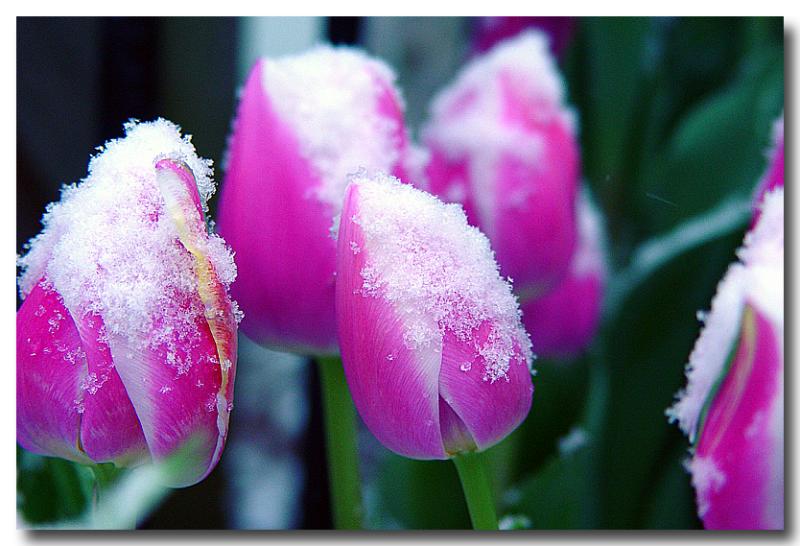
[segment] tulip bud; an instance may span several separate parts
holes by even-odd
[[[698,513],[707,529],[783,529],[783,371],[784,367],[783,278],[783,188],[778,188],[766,193],[760,219],[746,237],[739,255],[740,261],[731,266],[719,286],[703,329],[690,356],[687,372],[688,383],[679,400],[667,413],[671,420],[676,420],[693,444],[693,455],[688,465],[697,497]]]
[[[241,328],[255,342],[280,349],[319,354],[337,353],[334,302],[335,244],[329,233],[334,216],[339,213],[348,175],[361,167],[391,171],[400,176],[405,175],[404,162],[410,152],[403,120],[403,103],[394,86],[394,74],[382,63],[352,49],[321,46],[301,55],[277,59],[263,59],[254,66],[243,89],[230,143],[228,162],[220,207],[219,230],[235,251],[240,276],[232,292],[247,313]]]
[[[551,51],[556,55],[560,55],[571,41],[575,32],[576,22],[576,17],[528,16],[490,16],[476,18],[476,23],[473,42],[473,49],[478,52],[483,52],[490,49],[499,42],[512,37],[528,29],[535,28],[545,33],[548,37]]]
[[[760,215],[760,205],[766,193],[778,187],[783,187],[784,183],[784,120],[782,115],[775,123],[773,127],[773,146],[769,154],[769,165],[767,170],[756,188],[756,196],[754,204],[754,209],[753,224],[756,223]]]
[[[503,275],[512,277],[522,301],[551,290],[567,272],[576,242],[575,205],[579,175],[579,159],[573,113],[564,106],[564,87],[543,33],[528,31],[498,45],[486,55],[476,58],[465,67],[452,85],[441,92],[433,102],[432,117],[424,131],[424,139],[432,154],[426,170],[430,191],[446,200],[462,203],[470,223],[479,227],[491,240]]]
[[[236,358],[237,307],[227,292],[237,273],[231,254],[222,239],[208,232],[204,215],[207,201],[215,189],[209,162],[198,157],[188,137],[181,138],[178,127],[166,120],[128,125],[125,138],[111,141],[90,162],[88,176],[80,184],[64,187],[60,201],[49,206],[43,220],[44,230],[28,244],[29,251],[19,259],[22,305],[17,314],[17,441],[28,450],[88,464],[111,462],[123,467],[171,458],[170,486],[188,486],[202,479],[215,467],[224,446],[232,400]]]
[[[520,321],[519,309],[509,283],[501,278],[487,238],[476,228],[469,226],[460,205],[444,205],[434,197],[383,174],[371,178],[361,171],[347,188],[338,231],[336,300],[338,333],[344,369],[355,405],[368,428],[388,448],[404,456],[422,459],[443,459],[461,452],[486,449],[501,440],[519,425],[529,411],[532,395],[530,342]]]
[[[566,277],[549,293],[522,303],[523,322],[530,335],[538,356],[548,358],[568,358],[576,356],[590,343],[598,327],[607,275],[607,258],[603,220],[600,212],[585,189],[579,194],[577,211],[578,231],[578,244]]]

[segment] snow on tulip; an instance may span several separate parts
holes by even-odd
[[[476,228],[469,225],[459,204],[446,205],[430,195],[383,174],[371,176],[361,171],[348,186],[338,228],[336,308],[342,360],[353,399],[365,424],[386,447],[404,456],[422,459],[443,459],[465,452],[485,449],[500,441],[520,424],[530,409],[532,394],[530,341],[521,323],[517,302],[509,283],[500,276],[488,239]]]
[[[774,124],[773,129],[773,144],[769,154],[769,164],[767,170],[756,188],[756,194],[754,204],[753,224],[757,221],[760,215],[760,205],[763,200],[766,193],[778,187],[783,187],[784,183],[784,119],[782,115]]]
[[[546,36],[539,31],[526,31],[518,36],[500,43],[487,53],[474,59],[464,67],[454,82],[436,97],[432,106],[432,115],[423,132],[423,140],[432,153],[426,171],[429,191],[450,202],[462,203],[470,223],[479,227],[491,240],[503,275],[512,277],[521,302],[552,290],[568,271],[576,243],[575,207],[580,173],[579,153],[573,112],[564,105],[564,85],[548,46]]]
[[[361,168],[378,169],[405,177],[413,155],[403,120],[404,105],[394,85],[395,75],[386,65],[354,49],[319,46],[302,54],[276,59],[264,58],[255,65],[242,92],[230,144],[219,214],[219,230],[235,251],[240,277],[231,291],[246,313],[241,330],[258,343],[275,348],[315,354],[337,353],[334,307],[335,245],[328,234],[333,218],[340,212],[347,176]]]
[[[783,317],[784,219],[784,188],[778,187],[766,193],[762,202],[759,220],[745,238],[744,245],[739,251],[739,261],[731,265],[719,286],[703,329],[690,356],[687,371],[688,384],[677,402],[667,413],[671,420],[677,421],[692,443],[692,457],[688,465],[696,491],[698,512],[707,529],[782,529],[784,520],[783,423],[784,321]]]
[[[586,347],[594,336],[599,324],[608,269],[607,252],[602,214],[588,194],[588,189],[579,193],[577,210],[578,230],[578,244],[566,277],[551,291],[537,298],[522,302],[523,322],[530,335],[538,356],[546,358],[566,358],[573,357]]]
[[[150,123],[127,123],[126,137],[108,142],[90,162],[88,175],[82,182],[63,188],[60,202],[49,205],[43,219],[44,230],[29,243],[27,253],[19,258],[19,288],[24,301],[17,313],[17,440],[30,451],[87,464],[111,462],[122,467],[178,457],[168,485],[186,487],[204,478],[218,462],[226,439],[233,396],[239,312],[227,291],[237,274],[232,255],[222,239],[208,230],[205,218],[206,204],[215,189],[209,161],[199,158],[188,137],[181,137],[178,126],[161,119]]]

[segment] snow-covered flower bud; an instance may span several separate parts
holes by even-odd
[[[354,49],[319,46],[305,53],[278,59],[263,58],[254,66],[243,89],[231,137],[220,205],[219,230],[235,251],[240,277],[231,291],[246,313],[241,330],[256,342],[279,349],[318,354],[337,353],[334,308],[335,241],[329,235],[333,219],[340,211],[348,174],[356,172],[359,168],[379,169],[405,177],[406,159],[412,156],[403,119],[403,102],[394,85],[395,76],[386,65]]]
[[[669,418],[677,421],[692,443],[692,457],[688,465],[696,492],[698,513],[707,529],[782,529],[784,522],[784,464],[783,460],[784,362],[783,276],[784,260],[784,203],[783,188],[779,187],[765,193],[760,219],[746,237],[737,262],[732,264],[720,284],[705,320],[705,325],[690,356],[687,368],[688,385],[675,405],[667,411]]]
[[[539,297],[521,302],[524,324],[531,337],[537,356],[547,358],[569,358],[575,356],[588,346],[595,334],[599,325],[607,277],[608,263],[604,223],[601,212],[588,194],[588,190],[584,189],[579,193],[577,210],[578,232],[578,243],[567,275],[553,290]]]
[[[200,481],[214,468],[224,448],[233,396],[239,311],[227,292],[237,273],[232,256],[221,237],[209,232],[204,215],[208,199],[215,190],[209,161],[199,158],[188,138],[172,123],[159,119],[151,123],[127,123],[125,138],[108,142],[90,162],[88,175],[80,184],[64,187],[60,201],[49,206],[43,220],[44,230],[29,243],[28,252],[19,258],[22,305],[17,314],[17,438],[21,446],[33,452],[88,464],[111,462],[123,467],[170,458],[170,486],[186,486]]]
[[[491,240],[503,275],[512,277],[521,301],[544,293],[555,287],[568,270],[576,242],[575,205],[580,173],[580,160],[573,112],[564,105],[564,84],[542,33],[528,31],[501,43],[488,53],[471,60],[452,83],[434,99],[431,118],[422,134],[431,155],[426,170],[429,190],[446,201],[462,203],[470,223],[479,227]]]
[[[469,225],[459,204],[445,205],[433,196],[380,173],[371,177],[364,172],[353,177],[346,193],[338,230],[336,306],[339,339],[343,364],[355,405],[368,428],[386,447],[402,455],[422,459],[443,459],[461,452],[487,449],[504,438],[520,424],[530,409],[532,394],[530,341],[522,325],[517,302],[509,283],[501,277],[488,240],[478,229]]]

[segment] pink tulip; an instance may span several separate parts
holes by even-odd
[[[767,170],[757,187],[754,208],[753,225],[757,221],[760,215],[760,205],[766,193],[778,187],[783,187],[784,183],[784,120],[782,115],[775,123],[773,127],[773,146],[769,154],[769,165]]]
[[[568,358],[576,356],[590,343],[598,327],[607,275],[607,261],[603,221],[601,213],[585,191],[580,193],[578,201],[578,244],[567,275],[554,290],[542,296],[521,303],[523,314],[523,323],[530,334],[537,356],[548,358]]]
[[[493,16],[489,17],[477,17],[473,42],[473,48],[478,52],[483,52],[490,49],[499,42],[514,36],[528,29],[535,28],[547,33],[549,40],[550,47],[554,55],[560,55],[571,41],[575,33],[577,20],[573,17],[523,16]]]
[[[693,457],[688,465],[697,497],[698,513],[707,529],[783,529],[783,371],[784,367],[783,276],[783,188],[778,188],[766,193],[760,220],[746,236],[744,246],[739,252],[740,261],[732,265],[721,282],[687,366],[688,385],[678,402],[667,412],[670,418],[678,422],[693,444]]]
[[[491,240],[503,275],[512,277],[521,301],[551,290],[568,271],[576,241],[575,206],[580,166],[573,113],[564,106],[564,87],[543,33],[528,31],[498,45],[487,54],[470,61],[452,85],[441,92],[433,103],[432,117],[424,131],[424,139],[432,154],[426,170],[430,191],[448,201],[462,202],[470,223],[479,227]]]
[[[460,205],[445,205],[432,196],[380,173],[371,179],[362,171],[347,188],[338,231],[336,305],[339,340],[344,368],[355,405],[368,428],[386,447],[402,455],[422,459],[443,459],[465,451],[484,450],[507,436],[528,414],[532,397],[530,340],[520,322],[518,305],[508,282],[501,278],[487,238],[476,228],[469,226]]]
[[[43,220],[44,228],[19,260],[22,271],[19,281],[23,303],[17,314],[17,440],[26,450],[88,464],[112,462],[121,467],[134,466],[152,460],[179,459],[168,485],[186,487],[204,478],[218,462],[225,443],[235,375],[238,312],[227,291],[237,272],[232,257],[223,240],[207,231],[204,210],[214,188],[209,161],[198,158],[187,136],[182,139],[178,128],[166,120],[127,124],[125,138],[109,142],[90,162],[88,176],[79,184],[63,188],[61,201],[49,206]]]
[[[250,338],[263,345],[306,353],[327,354],[337,353],[334,304],[335,243],[329,235],[334,216],[340,212],[347,175],[361,167],[391,171],[403,177],[410,149],[403,120],[403,103],[394,85],[394,74],[382,63],[352,49],[321,46],[306,53],[280,59],[263,59],[254,66],[243,90],[234,127],[220,207],[220,232],[235,250],[240,277],[231,291],[247,313],[241,328]]]

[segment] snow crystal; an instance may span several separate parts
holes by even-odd
[[[43,231],[29,242],[27,253],[17,260],[21,270],[19,284],[22,297],[27,296],[40,279],[62,297],[64,305],[77,320],[88,314],[101,315],[105,326],[99,337],[105,339],[122,334],[133,342],[136,349],[152,348],[161,343],[166,345],[168,364],[185,374],[187,362],[178,362],[177,354],[188,354],[186,346],[199,342],[197,321],[205,311],[198,297],[198,283],[193,256],[181,244],[176,224],[167,212],[156,174],[155,163],[165,158],[185,165],[194,175],[203,211],[215,189],[210,161],[198,157],[188,137],[182,137],[179,128],[169,121],[160,119],[147,123],[130,122],[125,125],[126,137],[110,141],[90,160],[88,176],[80,182],[63,188],[60,201],[49,205],[43,219]],[[211,234],[198,241],[226,290],[235,277],[236,271],[231,252],[219,236]],[[68,352],[64,359],[72,364],[86,355]],[[61,317],[53,316],[49,326],[55,330]]]
[[[710,309],[704,316],[704,326],[686,365],[687,385],[685,390],[678,393],[679,400],[665,412],[671,421],[677,421],[692,443],[695,441],[700,416],[715,383],[723,371],[728,357],[738,337],[741,319],[745,304],[754,305],[769,317],[783,346],[783,279],[784,271],[783,230],[784,208],[783,189],[779,188],[768,193],[765,197],[762,214],[757,224],[745,237],[743,247],[738,250],[739,261],[732,264],[719,284]]]
[[[348,175],[362,167],[372,170],[390,171],[399,160],[398,121],[379,114],[377,105],[384,88],[394,89],[395,75],[387,65],[355,49],[320,45],[304,53],[276,59],[265,59],[263,67],[263,85],[265,92],[279,113],[281,119],[288,123],[298,137],[301,152],[311,163],[321,178],[320,184],[313,192],[321,201],[331,206],[335,214],[339,213]]]
[[[404,320],[404,342],[411,348],[429,347],[437,351],[445,334],[452,333],[459,340],[473,343],[475,352],[482,357],[485,365],[484,379],[493,382],[501,378],[508,379],[507,373],[512,358],[522,358],[531,366],[531,345],[527,334],[521,324],[518,304],[510,285],[501,277],[487,238],[476,228],[469,225],[460,205],[443,203],[431,195],[403,183],[382,173],[370,179],[364,171],[351,178],[357,186],[357,210],[353,220],[363,231],[366,262],[361,272],[362,281],[361,294],[365,297],[381,297],[392,303]],[[486,332],[480,339],[475,335],[479,327]]]

